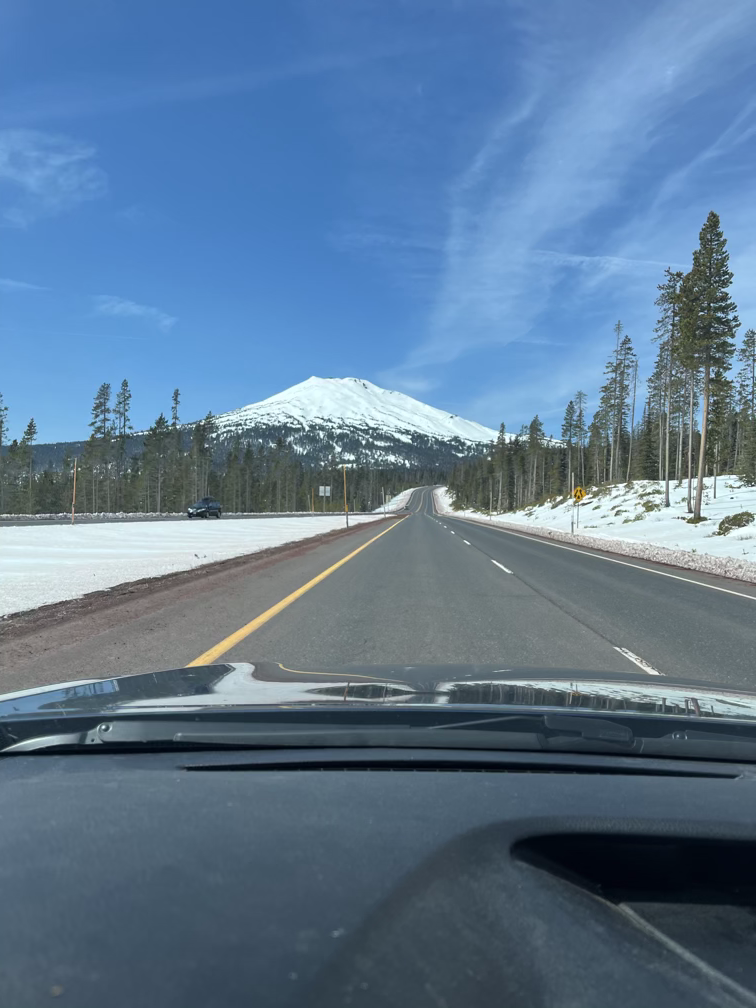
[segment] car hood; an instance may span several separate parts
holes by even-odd
[[[309,707],[316,705],[422,706],[445,705],[573,711],[587,710],[651,715],[756,720],[756,694],[700,681],[672,680],[652,681],[645,675],[571,669],[503,668],[492,665],[350,666],[328,669],[292,669],[273,661],[253,663],[233,663],[183,668],[107,679],[81,680],[0,695],[0,719],[45,715],[105,714],[203,710],[214,708]]]

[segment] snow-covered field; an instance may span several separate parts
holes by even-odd
[[[756,578],[756,521],[718,536],[719,523],[726,517],[745,512],[756,516],[756,487],[743,486],[737,477],[724,475],[717,478],[717,498],[713,497],[713,478],[705,479],[702,515],[708,520],[695,524],[688,524],[686,484],[671,486],[671,508],[663,508],[663,482],[647,480],[591,490],[580,506],[579,526],[574,531],[581,539],[598,540],[607,548],[628,554],[752,580]],[[571,500],[556,498],[546,504],[492,517],[491,522],[546,533],[555,538],[569,537],[574,510]],[[436,491],[437,508],[442,511],[451,511],[451,501],[447,490]],[[474,511],[455,512],[463,517],[485,517]],[[675,551],[679,556],[673,558],[665,551]]]
[[[82,519],[87,521],[116,519],[121,520],[146,521],[168,518],[186,518],[186,511],[180,512],[97,512],[93,513],[87,512],[77,513],[77,520]],[[16,514],[5,513],[0,515],[0,521],[28,521],[71,520],[71,511],[58,513]],[[224,517],[229,518],[247,518],[313,516],[313,511],[265,512],[238,512],[224,511]],[[322,512],[315,510],[314,515],[321,516]]]
[[[203,522],[158,522],[152,523],[0,527],[0,616],[72,598],[127,582],[193,568],[205,564],[240,556],[344,527],[344,515],[308,518],[280,518]],[[376,521],[381,515],[350,515],[350,525]]]

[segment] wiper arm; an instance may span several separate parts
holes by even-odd
[[[589,748],[610,746],[627,750],[637,744],[633,731],[621,724],[601,718],[544,714],[514,714],[427,725],[357,725],[353,727],[323,727],[279,722],[275,725],[247,724],[237,721],[188,721],[144,719],[115,719],[80,732],[39,735],[16,742],[0,750],[0,755],[56,749],[80,751],[94,747],[122,748],[146,746],[208,748],[396,747],[546,750],[578,747]]]

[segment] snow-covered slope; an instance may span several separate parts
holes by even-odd
[[[302,452],[330,453],[336,450],[342,458],[390,464],[418,461],[421,454],[428,454],[428,462],[435,453],[458,455],[468,454],[471,447],[482,446],[497,438],[494,430],[423,403],[403,393],[384,389],[368,381],[355,378],[320,378],[314,376],[265,400],[219,415],[215,419],[218,435],[225,439],[237,434],[271,438],[278,432]]]
[[[704,479],[702,522],[691,525],[688,520],[686,484],[672,484],[669,509],[663,507],[663,481],[639,480],[632,483],[588,489],[588,495],[581,504],[578,524],[574,530],[581,538],[633,555],[753,580],[756,567],[756,488],[744,485],[736,475],[718,476],[716,498],[712,476]],[[541,505],[492,516],[491,521],[514,528],[542,530],[559,535],[570,534],[576,515],[571,499],[554,498]],[[451,510],[451,498],[446,490],[436,492],[437,505],[441,511]],[[714,564],[698,565],[692,557],[722,559],[721,569]],[[676,558],[653,552],[659,549],[676,551]],[[459,511],[460,515],[481,517],[470,511]],[[736,570],[735,563],[741,564],[742,570]]]
[[[427,405],[401,392],[387,390],[365,380],[354,378],[320,378],[314,376],[265,400],[216,416],[217,428],[222,431],[264,424],[291,424],[305,427],[336,423],[345,425],[379,428],[401,435],[416,432],[434,438],[448,439],[455,438],[470,442],[487,443],[496,438],[496,431]]]

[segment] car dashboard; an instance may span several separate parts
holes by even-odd
[[[753,1005],[756,1001],[756,961],[752,952],[756,901],[756,824],[753,771],[748,766],[585,755],[474,753],[413,750],[267,750],[14,755],[0,761],[0,931],[0,1005],[35,1008],[55,997],[78,1008],[131,1008],[135,1005],[230,1007],[283,1005],[447,1008],[564,1006],[633,1008]]]

